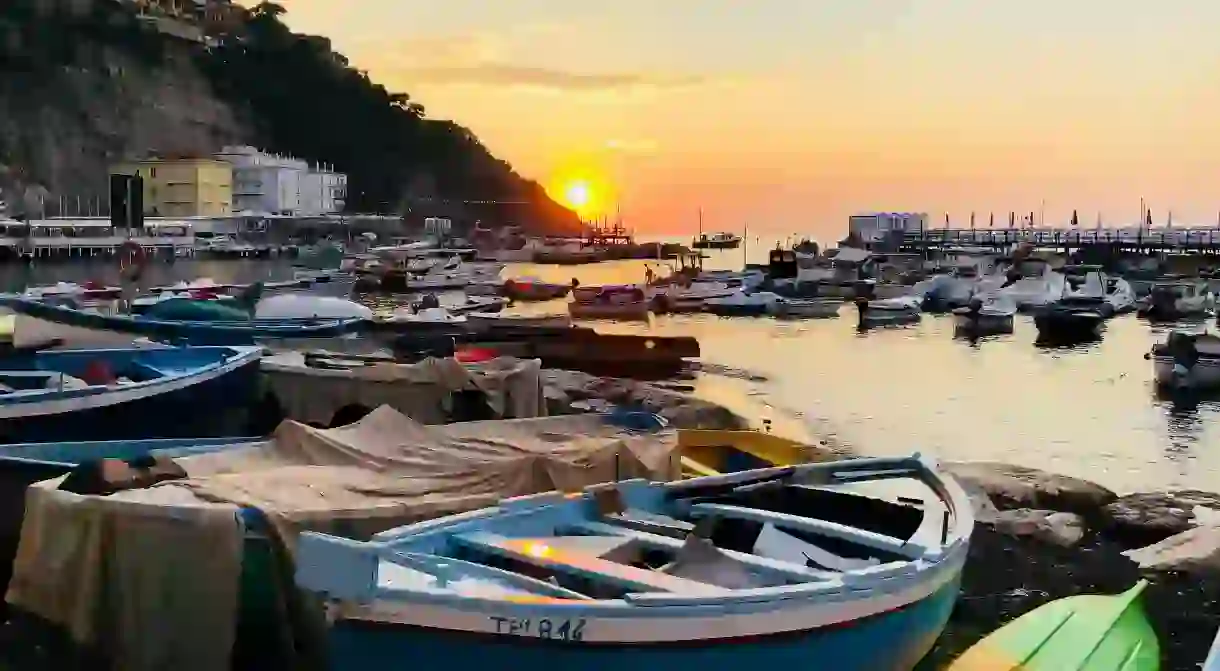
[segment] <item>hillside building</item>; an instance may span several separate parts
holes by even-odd
[[[207,216],[226,216],[233,212],[233,167],[228,162],[211,158],[153,158],[117,165],[112,168],[111,174],[139,175],[143,180],[143,208],[146,216],[174,217]]]

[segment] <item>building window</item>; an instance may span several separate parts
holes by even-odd
[[[156,176],[157,172],[155,167],[151,168],[150,167],[149,173],[150,179],[156,179]]]

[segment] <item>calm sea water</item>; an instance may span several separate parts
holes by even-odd
[[[1043,349],[1034,346],[1036,330],[1029,318],[1019,317],[1015,333],[972,343],[954,338],[951,318],[931,315],[915,326],[857,333],[851,308],[845,305],[841,319],[794,322],[695,315],[662,316],[647,324],[597,323],[606,332],[696,336],[701,342],[704,361],[754,373],[754,380],[703,374],[696,383],[696,394],[722,403],[755,420],[772,419],[777,432],[803,439],[821,439],[861,454],[880,455],[921,451],[946,459],[1006,461],[1088,478],[1120,491],[1181,487],[1213,488],[1220,479],[1220,400],[1177,400],[1158,398],[1151,383],[1151,365],[1142,355],[1165,333],[1129,315],[1110,321],[1101,342],[1070,349]],[[201,277],[237,282],[290,276],[289,265],[264,261],[192,261],[152,267],[149,284]],[[506,269],[505,276],[532,275],[556,282],[576,278],[585,285],[642,281],[646,262],[633,261],[571,267],[522,264]],[[39,265],[26,272],[16,267],[0,267],[0,283],[6,285],[114,278],[112,263]],[[740,268],[746,255],[740,250],[713,253],[704,267]],[[519,306],[512,310],[530,314],[565,312],[564,301]],[[375,307],[391,307],[404,297],[366,297]],[[751,261],[765,256],[766,247],[752,242]]]

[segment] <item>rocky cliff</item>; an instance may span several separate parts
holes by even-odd
[[[0,4],[0,181],[12,214],[40,215],[105,210],[108,166],[121,159],[158,155],[207,155],[227,144],[244,143],[330,165],[349,174],[349,209],[357,211],[404,212],[530,225],[543,230],[565,230],[577,224],[574,214],[551,201],[537,184],[518,176],[508,164],[490,155],[470,131],[452,122],[431,119],[404,93],[391,93],[355,69],[322,38],[292,34],[278,19],[284,10],[267,2],[248,11],[235,6],[222,22],[208,22],[201,16],[173,20],[138,14],[134,4],[125,0],[6,0]],[[464,201],[501,201],[514,205],[471,204]]]

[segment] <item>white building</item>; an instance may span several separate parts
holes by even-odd
[[[342,209],[346,192],[347,176],[322,167],[311,167],[306,161],[262,152],[250,146],[228,146],[215,156],[233,165],[233,211],[308,216],[337,213]]]
[[[853,215],[849,217],[849,233],[857,236],[864,241],[884,239],[891,231],[900,231],[904,233],[920,233],[926,228],[928,215],[924,213],[882,212]]]

